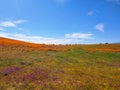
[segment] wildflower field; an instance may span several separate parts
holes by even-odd
[[[0,38],[0,90],[120,90],[120,44],[103,44],[83,45],[54,45],[36,44],[30,43],[4,38]]]

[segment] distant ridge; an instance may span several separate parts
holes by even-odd
[[[32,46],[36,45],[41,46],[42,45],[46,45],[44,44],[39,44],[27,42],[19,40],[12,39],[8,38],[0,37],[0,45],[10,46],[9,45],[15,46],[19,45],[17,46],[21,45],[26,46],[31,46],[32,44]]]
[[[110,43],[113,44],[120,44],[120,42],[116,42],[114,43]]]
[[[28,50],[37,50],[50,51],[63,51],[67,49],[62,47],[64,46],[60,45],[55,45],[43,44],[39,44],[27,42],[18,40],[11,39],[2,37],[0,37],[0,47],[10,47],[15,48],[19,47],[22,48],[26,48]]]

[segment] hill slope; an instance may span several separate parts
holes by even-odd
[[[46,44],[38,44],[26,42],[18,40],[11,39],[7,38],[0,37],[0,45],[9,46],[22,46],[20,45],[25,46],[34,46],[32,47],[37,46],[42,46]]]
[[[28,43],[16,40],[9,39],[5,38],[0,38],[0,90],[119,90],[120,82],[120,51],[119,53],[120,48],[120,44],[116,44],[88,45],[47,45]]]
[[[16,40],[5,38],[0,37],[0,46],[4,47],[3,46],[9,47],[8,46],[13,48],[16,47],[14,48],[18,47],[23,48],[24,47],[25,49],[25,47],[29,50],[37,50],[52,51],[64,51],[69,50],[75,48],[77,49],[78,47],[78,49],[81,48],[91,51],[100,51],[115,52],[120,52],[120,44],[96,44],[86,45],[88,44],[84,45],[54,45],[40,44],[31,43],[22,41]]]
[[[55,45],[51,45],[43,44],[39,44],[27,42],[17,40],[6,38],[0,37],[0,45],[1,47],[5,46],[3,47],[8,47],[17,48],[15,47],[27,48],[29,50],[41,50],[48,51],[52,50],[54,51],[58,51],[61,50],[59,51],[63,50],[62,47],[63,46]]]

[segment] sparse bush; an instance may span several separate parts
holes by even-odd
[[[19,62],[21,65],[25,65],[26,63],[26,62],[22,60],[23,61],[19,61]]]

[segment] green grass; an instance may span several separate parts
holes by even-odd
[[[88,51],[83,48],[79,47],[78,45],[77,48],[73,48],[67,51],[58,51],[60,52],[51,51],[45,52],[47,51],[36,51],[38,50],[28,52],[19,50],[15,50],[7,48],[4,48],[4,50],[0,51],[0,90],[119,90],[120,84],[120,53],[118,52],[113,52],[93,51]],[[16,69],[16,67],[18,68],[20,69]]]

